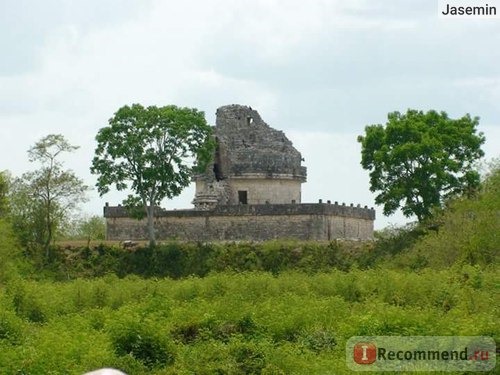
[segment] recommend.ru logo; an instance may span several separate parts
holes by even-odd
[[[357,336],[349,339],[346,345],[346,362],[349,368],[354,371],[489,371],[495,368],[496,362],[496,343],[491,337],[479,336]]]

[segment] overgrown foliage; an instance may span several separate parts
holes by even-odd
[[[318,373],[351,374],[345,364],[345,343],[353,335],[484,335],[499,339],[498,305],[495,300],[498,269],[482,270],[478,267],[464,266],[446,270],[424,270],[418,273],[381,269],[349,272],[333,271],[311,275],[295,272],[285,272],[277,276],[263,272],[225,273],[212,274],[204,278],[187,278],[182,280],[105,277],[91,280],[77,280],[67,283],[15,281],[0,291],[0,374],[78,374],[100,367],[116,367],[130,374],[226,373],[235,374],[305,374]]]
[[[300,270],[311,273],[326,271],[335,268],[346,271],[353,267],[367,268],[375,264],[376,259],[370,257],[374,247],[374,243],[314,242],[282,241],[272,241],[262,243],[256,242],[234,243],[193,243],[169,242],[153,247],[138,247],[131,249],[124,249],[118,246],[99,245],[90,248],[86,247],[74,248],[59,247],[53,249],[54,259],[51,267],[53,276],[58,279],[102,276],[111,272],[122,278],[131,274],[147,277],[169,277],[175,279],[192,276],[203,277],[213,272],[229,271],[265,271],[276,275],[288,270]]]
[[[88,188],[72,171],[63,169],[63,162],[59,159],[62,153],[75,151],[78,147],[72,145],[61,135],[51,134],[38,141],[33,147],[28,150],[29,160],[38,163],[39,167],[34,171],[27,172],[12,181],[10,195],[10,214],[15,229],[22,243],[26,247],[41,246],[45,253],[45,258],[48,259],[50,246],[62,224],[77,204],[86,200],[85,194]]]
[[[0,217],[0,374],[80,374],[100,367],[116,367],[130,374],[325,374],[351,374],[345,365],[345,344],[351,336],[394,335],[429,336],[489,336],[500,341],[498,289],[500,283],[499,258],[500,167],[495,165],[477,193],[469,197],[463,195],[450,200],[434,217],[404,228],[390,228],[377,233],[376,242],[305,242],[291,241],[212,243],[187,243],[171,241],[152,247],[126,248],[108,245],[72,247],[68,245],[53,247],[50,259],[35,273],[23,268],[23,253],[14,233],[33,237],[36,233],[14,231],[12,225],[19,225],[20,218],[44,221],[44,216],[37,217],[37,206],[21,203],[31,195],[25,185],[7,184],[10,190],[7,200],[18,216]],[[87,218],[76,226],[86,237],[102,231],[102,218]]]
[[[10,179],[7,171],[0,171],[0,218],[2,218],[6,217],[9,211],[8,196]]]
[[[21,178],[14,178],[10,184],[9,199],[10,214],[9,217],[12,223],[15,233],[21,244],[27,252],[38,258],[38,249],[41,248],[46,241],[47,236],[46,231],[47,226],[45,221],[45,217],[42,202],[33,197],[30,186]],[[52,225],[58,227],[60,222],[55,220],[58,217],[53,217]]]
[[[500,260],[500,166],[496,165],[492,169],[483,184],[478,194],[471,198],[460,197],[449,202],[446,209],[442,211],[436,220],[440,223],[438,229],[429,231],[412,247],[393,260],[394,264],[398,267],[407,266],[417,269],[427,266],[435,268],[449,267],[455,264],[468,264],[483,267],[492,264],[499,264]]]
[[[65,227],[63,233],[62,240],[85,240],[88,248],[90,245],[91,241],[99,241],[101,242],[105,240],[106,232],[106,223],[104,217],[93,215],[91,216],[81,216],[73,218]]]
[[[471,118],[468,114],[458,119],[450,119],[445,112],[429,111],[425,113],[421,111],[408,110],[406,114],[395,112],[389,113],[387,124],[366,126],[364,136],[359,136],[358,140],[362,146],[362,157],[361,164],[363,168],[370,171],[370,191],[378,193],[374,202],[383,205],[384,215],[390,215],[400,208],[407,217],[414,215],[421,221],[430,217],[434,209],[441,208],[446,199],[465,193],[470,195],[479,185],[479,175],[474,166],[474,162],[484,155],[481,146],[485,140],[483,133],[477,133],[478,117]]]
[[[171,198],[180,194],[183,189],[189,185],[194,171],[198,168],[204,169],[204,164],[210,160],[213,143],[210,137],[211,128],[206,122],[203,112],[189,108],[180,108],[172,105],[162,107],[150,106],[145,108],[138,103],[131,106],[122,106],[109,121],[109,126],[100,129],[96,137],[97,146],[91,168],[91,172],[98,175],[97,188],[101,195],[107,193],[113,185],[119,190],[131,189],[134,193],[124,203],[131,208],[141,207],[140,212],[148,218],[148,234],[151,246],[155,245],[154,217],[156,208],[164,198]]]
[[[0,218],[0,288],[2,283],[16,274],[16,268],[22,260],[22,251],[16,239],[10,223],[4,218]]]

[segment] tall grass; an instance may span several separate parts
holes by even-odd
[[[78,374],[90,369],[105,366],[120,368],[130,374],[219,373],[243,374],[252,373],[350,373],[345,367],[345,343],[352,335],[487,335],[500,339],[496,285],[500,282],[497,270],[482,270],[476,267],[466,267],[438,271],[426,270],[416,273],[381,270],[332,271],[313,275],[289,271],[276,275],[260,272],[227,272],[210,275],[204,278],[192,277],[180,280],[164,279],[143,279],[132,275],[122,279],[112,275],[92,280],[78,280],[66,283],[15,280],[0,292],[0,373],[53,374]]]

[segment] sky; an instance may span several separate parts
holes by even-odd
[[[65,167],[70,168],[90,186],[94,186],[97,178],[88,171],[96,147],[95,136],[117,109],[126,104],[161,105],[171,104],[197,108],[205,112],[208,122],[214,125],[216,108],[229,104],[244,104],[256,109],[270,126],[284,131],[304,157],[309,181],[303,185],[302,202],[315,202],[319,199],[374,206],[377,211],[376,228],[413,221],[400,213],[384,218],[381,206],[374,205],[374,194],[369,191],[368,172],[360,167],[360,146],[356,140],[367,125],[385,123],[389,112],[413,109],[446,111],[452,119],[468,113],[481,118],[479,128],[486,136],[485,150],[487,160],[500,155],[500,19],[469,18],[457,20],[438,16],[438,0],[329,0],[238,0],[188,0],[178,1],[156,0],[0,0],[0,170],[9,170],[15,177],[38,167],[28,161],[27,149],[47,134],[61,134],[80,149],[64,157]],[[128,193],[112,191],[101,198],[95,189],[88,194],[89,201],[79,207],[82,215],[101,215],[104,202],[117,205]],[[161,204],[167,208],[191,208],[195,189],[191,185],[179,197]],[[500,5],[500,0],[489,0],[489,5]]]

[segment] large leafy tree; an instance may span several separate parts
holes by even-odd
[[[101,196],[109,191],[112,184],[119,190],[130,189],[136,194],[130,196],[125,202],[126,206],[140,206],[143,213],[147,218],[148,235],[151,247],[155,245],[155,234],[154,225],[155,209],[163,199],[177,196],[191,181],[193,171],[204,168],[212,154],[213,142],[210,136],[211,128],[206,122],[203,112],[189,108],[182,108],[172,105],[161,107],[151,106],[146,108],[139,104],[134,104],[119,109],[109,121],[109,125],[99,130],[96,138],[97,146],[91,168],[91,172],[98,175],[97,187]]]
[[[25,173],[19,178],[13,179],[10,196],[11,214],[14,226],[24,244],[35,244],[42,245],[45,250],[45,256],[49,257],[49,246],[62,223],[79,203],[85,201],[88,188],[81,179],[76,176],[73,171],[64,169],[63,163],[60,159],[62,153],[75,151],[78,147],[70,144],[61,134],[50,134],[37,142],[28,150],[29,160],[38,164],[38,169]]]
[[[389,113],[385,126],[380,124],[366,126],[364,136],[359,136],[358,141],[362,146],[362,167],[370,172],[370,190],[377,193],[375,203],[383,205],[383,213],[388,216],[401,207],[403,214],[408,217],[414,215],[421,221],[431,216],[433,208],[440,207],[446,199],[453,195],[472,191],[480,184],[479,174],[474,167],[474,163],[484,155],[481,146],[485,140],[484,134],[476,132],[479,121],[478,117],[471,118],[469,114],[457,119],[451,119],[445,112],[408,110],[405,115],[398,112]]]

